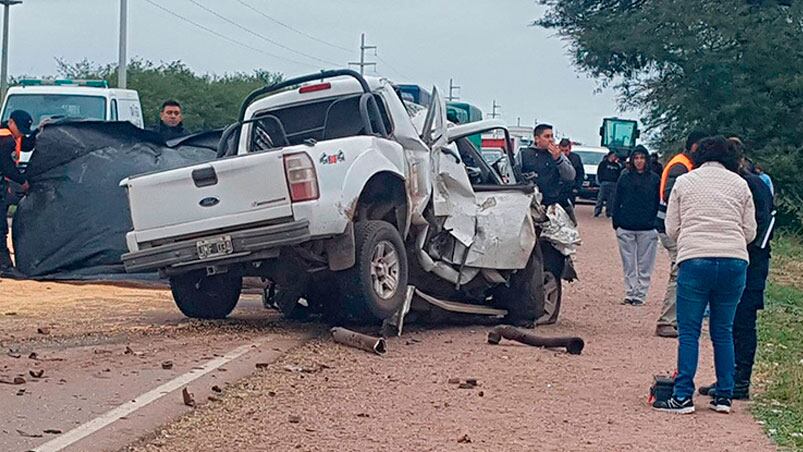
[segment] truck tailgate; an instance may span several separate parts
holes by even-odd
[[[177,225],[203,221],[204,229],[229,227],[227,219],[234,219],[240,214],[246,214],[254,222],[266,221],[293,216],[286,182],[282,152],[263,152],[227,158],[162,172],[132,177],[123,183],[127,187],[134,231],[141,232]],[[184,231],[192,234],[206,231]]]

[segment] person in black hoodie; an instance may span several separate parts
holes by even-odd
[[[626,292],[624,303],[637,306],[645,303],[656,258],[658,238],[655,223],[659,202],[660,178],[649,168],[649,154],[644,146],[638,146],[630,155],[630,169],[622,174],[617,183],[613,207],[613,226],[616,232],[624,271],[624,279]]]
[[[600,187],[594,211],[594,216],[597,217],[602,213],[603,204],[605,206],[607,218],[612,216],[612,206],[614,202],[614,197],[616,189],[616,184],[620,176],[622,170],[622,166],[619,162],[618,156],[613,152],[609,152],[605,159],[598,165],[597,172],[597,181]]]

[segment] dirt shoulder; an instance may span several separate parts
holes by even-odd
[[[314,341],[227,390],[219,402],[205,406],[164,429],[156,437],[130,448],[134,450],[187,451],[222,449],[275,450],[667,450],[775,450],[773,446],[750,415],[749,404],[737,402],[733,415],[720,415],[705,409],[706,400],[699,398],[697,415],[675,416],[651,411],[645,400],[652,375],[673,370],[676,353],[676,341],[653,336],[668,267],[665,252],[661,252],[648,303],[643,308],[619,305],[622,294],[621,269],[613,231],[606,220],[591,218],[588,206],[578,210],[585,241],[577,259],[581,280],[567,287],[561,324],[538,329],[544,335],[581,335],[586,341],[586,348],[581,356],[517,345],[490,346],[485,343],[487,327],[451,327],[434,330],[412,329],[401,338],[390,340],[387,356],[379,357],[339,346],[328,341]],[[710,341],[703,337],[699,383],[712,382],[713,373]],[[479,387],[463,390],[448,381],[453,378],[478,378]]]

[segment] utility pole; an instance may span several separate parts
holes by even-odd
[[[0,95],[4,100],[8,85],[8,60],[9,38],[9,21],[10,7],[17,4],[21,4],[22,0],[0,0],[0,4],[4,4],[4,9],[2,51],[2,60],[0,64]]]
[[[127,13],[127,0],[120,0],[120,22],[119,31],[118,74],[118,88],[126,88],[127,82]]]
[[[497,113],[497,109],[501,109],[501,105],[497,104],[495,98],[493,101],[492,108],[492,112],[490,115],[492,119],[496,119],[497,117],[501,116],[501,113]]]
[[[371,66],[376,67],[376,62],[365,62],[365,50],[374,50],[375,55],[376,53],[377,46],[367,46],[365,43],[365,33],[361,33],[360,58],[360,62],[353,62],[347,63],[351,66],[359,66],[361,75],[364,75],[364,70],[366,66]]]
[[[461,88],[460,86],[456,85],[454,85],[453,80],[454,79],[450,78],[449,83],[449,94],[446,98],[447,101],[452,101],[459,100],[459,96],[455,96],[454,93],[455,90],[460,90]]]
[[[517,117],[517,127],[521,127],[521,117],[519,117],[521,116]]]

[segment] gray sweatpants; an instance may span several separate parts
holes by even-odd
[[[658,236],[657,231],[653,230],[645,231],[634,231],[617,228],[616,233],[623,265],[625,290],[627,299],[646,301],[650,283],[651,274],[654,268],[657,250]]]

